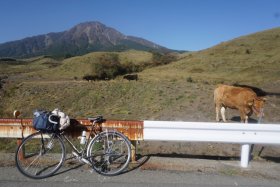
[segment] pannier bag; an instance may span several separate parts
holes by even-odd
[[[51,113],[46,111],[35,111],[34,114],[33,125],[34,129],[47,132],[54,132],[58,131],[59,127],[59,117],[51,114],[53,113]],[[51,121],[49,121],[49,116],[52,115],[51,118]],[[56,123],[54,123],[50,122],[52,121]]]

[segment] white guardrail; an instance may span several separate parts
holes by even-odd
[[[241,144],[241,167],[248,167],[250,154],[250,148],[251,144],[263,144],[280,145],[280,125],[274,124],[251,124],[229,123],[220,123],[198,122],[182,122],[160,121],[144,121],[144,133],[143,139],[148,141],[175,141],[198,142],[207,142],[230,143],[236,143]]]

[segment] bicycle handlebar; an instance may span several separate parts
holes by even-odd
[[[53,116],[57,116],[58,115],[51,114],[48,118],[49,122],[56,124],[58,124],[58,122],[51,120],[52,115]]]

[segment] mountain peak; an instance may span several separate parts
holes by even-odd
[[[99,22],[95,21],[91,22],[87,22],[81,23],[75,26],[68,31],[65,32],[65,35],[67,35],[73,39],[78,41],[82,38],[82,40],[87,39],[89,44],[96,44],[100,43],[103,45],[117,45],[117,42],[125,37],[123,34],[112,28],[108,27],[105,25]]]
[[[101,23],[96,21],[91,21],[93,22],[84,22],[76,25],[69,30],[80,30],[82,31],[87,29],[96,30],[105,29],[106,27],[105,25]]]
[[[7,57],[22,58],[35,56],[42,55],[63,56],[71,54],[72,55],[80,55],[96,51],[121,51],[131,49],[141,50],[148,51],[153,50],[161,52],[172,51],[154,43],[141,38],[135,37],[128,37],[120,32],[101,23],[97,21],[90,21],[88,22],[80,23],[66,31],[57,33],[52,33],[31,37],[26,38],[21,40],[0,44],[0,57]]]
[[[87,27],[88,26],[97,27],[98,26],[105,27],[107,26],[102,23],[97,21],[87,21],[89,22],[84,22],[80,23],[73,27]]]

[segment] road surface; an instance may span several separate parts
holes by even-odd
[[[87,186],[98,187],[116,187],[120,186],[125,187],[168,187],[172,186],[183,187],[233,187],[239,186],[258,187],[264,186],[267,187],[280,187],[280,180],[274,179],[243,176],[230,176],[222,174],[215,174],[199,172],[160,170],[146,170],[138,168],[118,176],[112,177],[104,177],[92,171],[88,166],[76,164],[72,166],[62,167],[56,175],[46,179],[38,180],[30,179],[24,176],[13,166],[7,167],[0,167],[0,187],[31,187],[35,186],[46,187],[54,186],[59,187],[83,187]]]

